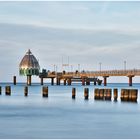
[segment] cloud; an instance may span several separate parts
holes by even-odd
[[[119,11],[119,7],[121,3],[118,2],[117,6],[111,2],[108,3],[104,2],[97,3],[99,2],[54,2],[14,2],[10,3],[6,2],[0,5],[1,10],[0,17],[0,55],[2,56],[0,62],[5,65],[1,69],[4,75],[5,71],[11,75],[15,72],[18,76],[18,66],[21,59],[29,48],[30,48],[35,55],[39,61],[42,68],[53,69],[53,64],[58,64],[58,70],[61,70],[61,60],[63,55],[66,63],[68,55],[70,59],[70,64],[74,65],[74,70],[77,69],[77,65],[81,63],[81,69],[98,70],[98,63],[102,61],[102,69],[123,69],[123,61],[126,60],[128,68],[139,67],[139,52],[140,40],[139,42],[140,34],[139,19],[138,8],[130,7],[130,4],[126,3],[122,4],[121,12]],[[8,75],[6,79],[9,79]],[[4,79],[6,77],[1,77]]]

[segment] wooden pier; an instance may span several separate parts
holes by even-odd
[[[84,85],[90,85],[90,82],[94,82],[94,84],[95,86],[97,82],[98,85],[101,85],[102,81],[103,80],[98,79],[98,77],[103,77],[104,80],[103,81],[104,86],[108,85],[107,84],[107,78],[111,77],[112,76],[124,76],[128,77],[128,80],[129,86],[132,86],[132,83],[133,77],[138,76],[140,76],[140,70],[138,69],[134,69],[130,70],[115,70],[99,71],[83,72],[76,72],[78,71],[74,72],[46,72],[46,70],[43,70],[39,75],[40,80],[41,78],[41,85],[43,85],[43,79],[46,78],[50,78],[51,80],[51,84],[54,85],[54,79],[56,79],[56,84],[59,85],[61,84],[61,81],[63,81],[64,85],[71,85],[72,82],[81,82],[83,86]]]

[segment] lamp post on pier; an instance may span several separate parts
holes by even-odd
[[[100,61],[99,65],[99,69],[101,73],[101,67],[102,63]]]
[[[126,72],[126,61],[124,61],[124,69]]]

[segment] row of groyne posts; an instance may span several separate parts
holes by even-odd
[[[121,95],[120,97],[121,101],[137,102],[138,94],[138,89],[121,89]],[[112,97],[112,89],[103,89],[95,88],[94,91],[94,99],[97,100],[102,100],[111,101]],[[48,97],[49,89],[48,91],[48,86],[43,86],[42,89],[42,97]],[[84,99],[87,100],[89,99],[89,88],[84,88]],[[117,101],[118,99],[118,89],[116,88],[114,89],[113,90],[113,95],[114,101]],[[11,93],[11,86],[5,86],[5,95],[9,95],[10,97]],[[75,99],[76,97],[76,88],[72,88],[72,99]],[[28,96],[28,86],[25,86],[24,89],[24,96]],[[2,89],[0,86],[0,94],[2,93]]]

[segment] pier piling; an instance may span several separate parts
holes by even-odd
[[[27,85],[29,85],[30,87],[31,83],[31,75],[28,75],[27,78]]]
[[[64,85],[66,85],[66,81],[68,80],[64,79]]]
[[[71,81],[72,82],[70,77],[68,80],[68,85],[71,85]]]
[[[51,85],[54,85],[54,78],[51,78]]]
[[[82,78],[82,86],[86,85],[85,84],[85,78]]]
[[[132,86],[132,79],[134,76],[135,75],[130,75],[129,77],[128,75],[129,81],[129,86]]]
[[[43,85],[44,84],[43,79],[41,76],[40,80],[41,78],[41,85]]]
[[[103,76],[104,80],[104,86],[107,86],[107,78],[110,76]]]

